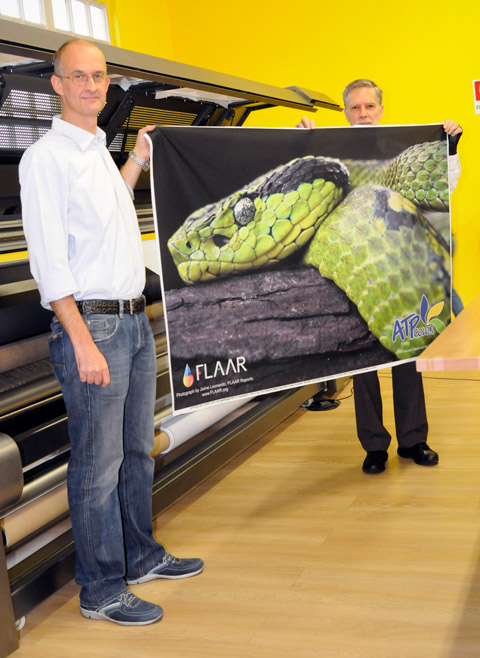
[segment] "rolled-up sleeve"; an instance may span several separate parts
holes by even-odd
[[[21,191],[22,213],[24,230],[27,241],[31,273],[36,281],[40,292],[42,306],[50,309],[50,302],[78,292],[78,286],[69,264],[68,197],[68,180],[65,172],[48,152],[40,152],[33,148],[26,151],[20,163],[19,172]]]
[[[461,168],[459,160],[459,156],[458,153],[448,157],[449,181],[449,191],[451,195],[455,189],[461,172]]]

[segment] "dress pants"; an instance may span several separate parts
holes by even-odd
[[[428,430],[424,392],[421,373],[417,372],[415,362],[410,362],[392,367],[392,378],[394,411],[397,441],[400,447],[409,448],[421,442],[426,442]],[[367,452],[379,450],[387,451],[392,437],[383,425],[383,407],[377,370],[353,376],[354,382],[354,396],[357,431],[358,437],[363,447]]]

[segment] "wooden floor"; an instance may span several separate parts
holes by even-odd
[[[142,628],[123,628],[107,622],[83,620],[78,610],[78,587],[72,582],[28,616],[15,658],[154,658],[282,658],[478,658],[480,654],[480,404],[480,372],[467,371],[424,376],[430,423],[430,444],[441,454],[438,467],[424,468],[397,457],[393,441],[386,473],[372,476],[361,473],[363,454],[354,432],[353,398],[347,397],[335,411],[315,412],[301,410],[238,459],[156,520],[156,535],[175,555],[204,557],[207,567],[202,575],[182,581],[158,581],[132,587],[137,595],[161,604],[166,614],[160,623]],[[390,373],[385,370],[381,377],[387,426],[392,429]]]

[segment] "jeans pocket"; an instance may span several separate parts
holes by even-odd
[[[60,327],[61,326],[58,322],[58,325],[52,323],[52,333],[49,339],[49,346],[52,368],[55,375],[60,384],[64,382],[66,375],[64,334]]]
[[[84,316],[85,323],[95,343],[98,343],[112,338],[116,333],[118,328],[119,318],[117,315],[88,314]]]

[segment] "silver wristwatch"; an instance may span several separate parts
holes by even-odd
[[[148,170],[150,166],[150,161],[148,160],[143,160],[138,157],[135,153],[134,151],[130,151],[128,155],[128,157],[134,161],[138,166],[140,166],[143,171],[148,171]]]

